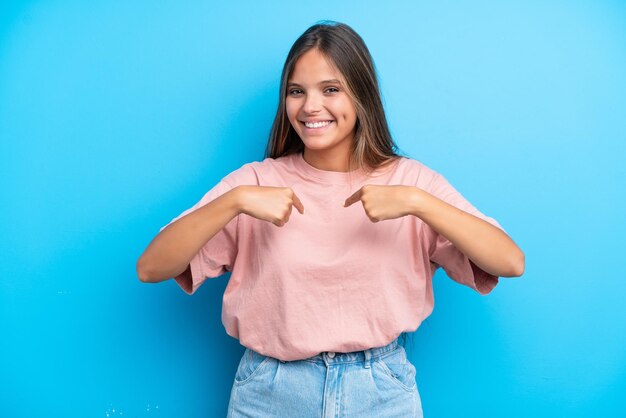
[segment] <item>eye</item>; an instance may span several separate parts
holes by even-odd
[[[328,87],[330,88],[326,89],[327,93],[328,91],[333,92],[337,92],[340,90],[335,87]]]
[[[292,89],[288,91],[289,96],[290,95],[293,95],[300,94],[302,91],[299,89]]]

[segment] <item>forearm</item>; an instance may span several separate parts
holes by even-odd
[[[147,282],[159,282],[176,276],[184,271],[193,257],[197,254],[201,247],[224,227],[236,216],[240,213],[239,189],[235,188],[227,192],[205,205],[181,218],[164,228],[150,243],[137,262],[136,269],[140,280]]]
[[[506,277],[522,276],[524,269],[524,254],[505,232],[486,221],[455,207],[416,187],[411,187],[409,195],[409,213],[420,218],[434,230],[452,242],[454,246],[474,262],[478,267],[495,276]]]

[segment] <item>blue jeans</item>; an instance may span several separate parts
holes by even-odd
[[[415,377],[416,370],[407,358],[405,350],[395,339],[387,346],[348,353],[323,352],[310,358],[294,361],[282,361],[246,348],[235,375],[228,408],[228,418],[251,417],[278,417],[282,418],[397,417],[424,417]]]

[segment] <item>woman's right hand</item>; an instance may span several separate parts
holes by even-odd
[[[282,187],[245,185],[247,186],[237,186],[240,197],[240,212],[247,214],[256,218],[270,222],[281,228],[289,219],[293,205],[302,215],[304,212],[304,208],[301,202],[292,189],[288,187]]]

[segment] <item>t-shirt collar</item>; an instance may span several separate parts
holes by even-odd
[[[319,169],[309,164],[304,158],[302,152],[297,152],[291,155],[290,155],[297,170],[306,178],[312,178],[324,183],[339,184],[348,184],[358,182],[366,179],[367,175],[361,168],[348,172],[331,171]]]

